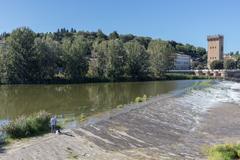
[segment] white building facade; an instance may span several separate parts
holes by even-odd
[[[187,70],[191,69],[191,57],[189,55],[181,54],[176,54],[175,59],[174,66],[176,67],[173,69],[178,70]]]

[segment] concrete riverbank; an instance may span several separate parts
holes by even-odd
[[[79,128],[71,130],[65,130],[63,135],[50,134],[14,143],[1,149],[0,158],[4,160],[15,159],[19,159],[29,160],[36,159],[40,160],[83,159],[89,160],[100,159],[130,160],[135,159],[150,159],[207,159],[202,151],[206,146],[218,143],[229,142],[237,142],[240,138],[240,116],[240,107],[232,103],[222,103],[216,104],[202,113],[195,107],[188,107],[194,105],[184,97],[172,96],[165,96],[163,97],[156,97],[144,103],[131,105],[119,110],[108,113],[98,118],[93,118],[86,122]],[[187,97],[193,101],[196,101],[191,97]]]

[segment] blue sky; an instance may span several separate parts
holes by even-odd
[[[173,40],[184,43],[188,43],[203,47],[207,47],[206,36],[210,34],[223,34],[225,37],[225,52],[240,50],[240,0],[0,0],[0,33],[5,31],[9,32],[18,27],[23,26],[27,26],[38,32],[44,32],[55,31],[59,28],[63,27],[70,28],[72,27],[78,30],[93,31],[101,29],[107,34],[115,30],[122,34],[132,33],[137,35],[148,36],[155,38],[160,38],[166,40]]]

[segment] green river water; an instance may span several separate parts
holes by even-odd
[[[16,117],[23,114],[25,115],[42,110],[45,110],[53,114],[62,115],[75,118],[80,119],[101,112],[114,108],[120,105],[128,104],[135,100],[136,97],[146,95],[149,97],[168,93],[177,91],[191,86],[199,80],[184,80],[180,81],[165,81],[143,82],[133,82],[111,83],[100,83],[68,85],[4,85],[0,86],[0,120],[8,120]]]

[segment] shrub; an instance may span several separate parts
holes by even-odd
[[[224,69],[236,69],[237,65],[236,61],[232,59],[227,59],[229,60],[225,60],[224,63]]]
[[[223,61],[219,60],[215,60],[210,64],[210,68],[213,69],[223,69],[224,68],[224,64]]]
[[[166,79],[169,80],[185,80],[200,79],[209,79],[212,77],[204,76],[198,76],[191,74],[187,73],[183,74],[185,73],[166,73],[165,76],[166,74]]]
[[[240,157],[240,145],[226,144],[222,144],[224,145],[217,145],[209,149],[208,150],[208,159],[211,160],[230,160],[239,159]]]
[[[33,114],[29,116],[21,116],[10,122],[2,128],[5,133],[12,138],[21,138],[28,137],[45,133],[49,131],[49,128],[50,114],[44,111],[42,111]]]
[[[135,100],[136,103],[143,102],[145,102],[147,100],[147,96],[145,95],[142,97],[136,97]]]

